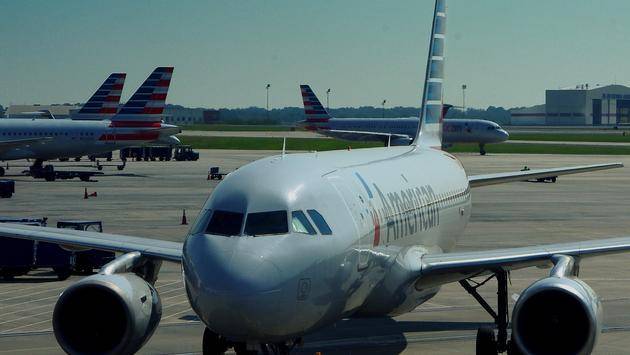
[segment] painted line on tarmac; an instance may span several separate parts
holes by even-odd
[[[55,299],[59,297],[59,295],[54,295],[56,296],[53,296],[37,299],[23,302],[9,305],[0,307],[0,311],[2,309],[19,306],[32,303],[55,298]]]
[[[45,311],[47,312],[43,312],[20,317],[18,318],[6,321],[0,322],[0,324],[13,323],[17,321],[25,319],[32,318],[46,314],[50,314],[53,312],[51,311]]]
[[[167,291],[161,292],[160,291],[160,296],[184,289],[183,285],[182,287],[175,288]]]
[[[24,325],[10,329],[0,332],[0,334],[5,334],[16,330],[26,328],[35,325],[41,324],[46,322],[50,322],[53,320],[51,319],[47,319],[42,321]]]
[[[168,319],[180,314],[187,312],[192,312],[192,309],[190,308],[188,308],[182,311],[177,312],[165,317],[162,317],[162,320]]]
[[[30,293],[26,295],[16,296],[4,299],[0,299],[0,302],[5,302],[11,300],[28,297],[48,292],[55,291],[67,288],[65,285],[64,287],[62,287],[51,289],[44,290],[33,293]],[[3,308],[1,307],[0,307],[1,310]]]
[[[2,316],[5,316],[18,313],[27,311],[31,311],[37,309],[53,305],[53,303],[47,303],[42,305],[34,307],[31,307],[27,309],[22,309],[14,311],[7,313],[3,313]]]
[[[30,353],[34,351],[50,351],[59,350],[59,349],[58,345],[57,347],[44,347],[36,348],[16,349],[4,350],[0,350],[0,354],[3,353],[12,353],[25,352]]]
[[[33,285],[30,287],[26,287],[18,288],[11,290],[0,292],[0,295],[2,295],[15,292],[26,291],[31,291],[38,288],[46,286],[49,286],[48,283],[44,282],[42,283],[37,285]],[[23,285],[18,283],[17,283],[15,284],[11,284],[14,285]]]

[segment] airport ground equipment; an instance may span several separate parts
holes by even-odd
[[[108,161],[112,161],[113,156],[113,152],[110,152],[112,151],[104,153],[91,155],[88,156],[89,160],[94,162],[95,161],[98,159],[105,159]]]
[[[75,258],[73,268],[74,271],[80,273],[92,273],[95,269],[99,269],[111,261],[115,259],[115,253],[113,252],[90,249],[88,250],[78,251],[74,252]],[[86,220],[61,220],[57,222],[57,228],[63,228],[84,231],[89,231],[103,233],[102,222],[100,221]]]
[[[0,179],[0,198],[11,198],[13,193],[15,193],[15,182],[14,180],[6,179]]]
[[[32,177],[36,179],[43,179],[47,181],[54,181],[58,179],[65,180],[69,179],[78,178],[82,181],[92,181],[91,177],[104,174],[100,172],[84,171],[58,171],[54,169],[53,165],[38,166],[34,165],[25,172]]]
[[[174,159],[177,161],[197,161],[199,158],[199,153],[194,151],[190,145],[186,145],[184,146],[180,146],[176,148],[174,155]]]
[[[540,177],[533,179],[527,180],[525,181],[534,182],[548,182],[555,183],[557,180],[557,176],[548,176],[544,177]],[[523,171],[528,171],[531,169],[527,166],[524,166],[524,168],[520,170]]]
[[[170,161],[173,156],[172,151],[172,147],[168,146],[152,145],[150,146],[133,147],[125,148],[120,150],[120,159],[124,161],[128,159],[132,159],[136,161],[157,161],[155,160],[164,161]]]
[[[10,279],[14,277],[27,274],[29,271],[40,268],[51,268],[60,280],[66,279],[71,275],[72,267],[74,263],[74,256],[72,252],[62,249],[58,244],[43,242],[23,243],[26,241],[10,238],[0,238],[0,273],[3,278]],[[5,223],[15,223],[24,225],[39,226],[46,226],[47,222],[47,218],[27,218],[1,217],[0,222]]]
[[[224,173],[220,172],[220,167],[216,166],[212,167],[210,167],[208,171],[208,180],[222,180],[225,175],[227,175],[227,173]]]

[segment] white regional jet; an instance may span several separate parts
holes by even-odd
[[[408,117],[404,118],[333,118],[323,106],[309,85],[301,85],[300,88],[304,106],[306,120],[300,122],[301,126],[308,130],[315,131],[324,135],[336,138],[358,141],[378,141],[390,145],[409,145],[413,140],[419,127],[419,118]],[[444,119],[442,123],[443,132],[442,139],[442,147],[448,147],[455,143],[475,143],[479,145],[481,155],[486,155],[485,144],[500,143],[506,141],[510,135],[496,123],[491,121],[478,119]],[[442,115],[445,116],[451,105],[443,105]]]
[[[171,136],[180,132],[179,127],[162,123],[161,119],[173,69],[172,67],[158,67],[154,71],[121,109],[116,113],[123,82],[118,78],[118,84],[105,88],[107,96],[103,99],[100,88],[93,97],[94,101],[90,101],[78,112],[81,118],[106,118],[102,120],[63,120],[30,118],[26,119],[0,119],[0,160],[35,159],[32,170],[53,174],[52,165],[43,169],[43,161],[48,160],[104,153],[135,145],[163,140],[172,141]],[[0,167],[0,176],[4,174],[4,169]]]
[[[436,0],[421,115],[421,129],[411,146],[402,146],[273,156],[253,162],[228,175],[214,190],[183,243],[127,236],[5,224],[0,226],[0,235],[58,243],[66,246],[111,250],[124,253],[93,276],[86,277],[66,289],[57,301],[53,316],[53,329],[60,346],[69,353],[129,354],[138,350],[151,337],[161,318],[161,300],[154,286],[162,261],[181,262],[188,300],[206,328],[203,338],[203,354],[220,354],[233,346],[237,354],[249,354],[253,349],[284,354],[304,336],[347,317],[390,316],[408,312],[435,296],[443,284],[459,282],[494,315],[498,333],[486,327],[478,332],[477,354],[493,354],[506,351],[540,354],[588,354],[594,347],[601,328],[602,307],[594,291],[576,276],[582,258],[630,251],[630,238],[602,239],[558,244],[469,252],[453,251],[471,215],[471,188],[551,175],[561,175],[618,167],[622,164],[609,164],[467,176],[458,158],[440,150],[442,93],[446,15],[445,0]],[[507,272],[533,266],[551,267],[550,275],[535,282],[522,292],[512,313],[511,333],[508,337]],[[498,281],[499,308],[494,312],[467,280],[480,275],[495,275]]]

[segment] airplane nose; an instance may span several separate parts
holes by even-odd
[[[502,129],[501,129],[499,130],[498,130],[500,137],[500,141],[507,141],[509,138],[509,134],[506,130]]]

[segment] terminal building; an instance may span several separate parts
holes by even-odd
[[[568,89],[546,90],[545,104],[529,107],[510,110],[512,125],[549,125],[553,126],[610,125],[630,125],[630,88],[622,85],[613,85],[589,87],[588,83]]]

